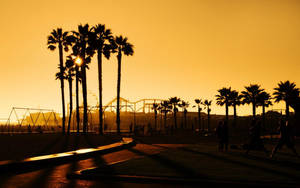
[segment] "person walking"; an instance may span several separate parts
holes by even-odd
[[[262,150],[268,155],[269,153],[265,147],[261,138],[261,123],[260,121],[256,122],[256,120],[252,120],[250,130],[250,140],[246,153],[247,155],[250,151],[251,150],[256,150],[254,149]]]
[[[273,158],[277,151],[277,150],[283,148],[281,147],[285,145],[290,149],[291,149],[296,156],[300,158],[300,157],[297,152],[294,146],[294,136],[292,132],[293,131],[292,128],[290,121],[287,120],[285,121],[282,119],[280,123],[280,127],[278,128],[280,133],[280,138],[278,143],[274,148],[270,157]]]

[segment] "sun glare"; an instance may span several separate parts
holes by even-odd
[[[79,67],[82,63],[82,59],[80,57],[76,57],[75,62]]]

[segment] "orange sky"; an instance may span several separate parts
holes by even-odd
[[[1,84],[0,101],[0,118],[7,118],[12,106],[51,108],[61,112],[61,107],[59,83],[54,76],[57,71],[58,53],[47,50],[46,40],[51,30],[57,27],[61,27],[65,30],[75,30],[80,23],[93,25],[99,23],[105,24],[117,35],[121,34],[128,37],[130,42],[135,45],[135,53],[133,57],[123,58],[121,96],[132,101],[143,98],[160,98],[165,99],[175,95],[193,103],[193,99],[198,97],[211,99],[215,98],[216,90],[224,86],[230,86],[234,89],[241,91],[245,85],[252,83],[258,83],[270,93],[280,80],[291,80],[300,86],[300,1],[278,0],[181,0],[90,0],[83,1],[37,0],[16,1],[1,0],[0,5],[0,21],[1,25],[0,36],[0,60],[1,64],[0,75]],[[113,56],[110,61],[104,60],[103,64],[104,94],[104,102],[111,100],[116,94],[117,62]],[[96,60],[92,61],[91,68],[88,72],[88,90],[92,93],[97,94],[97,77]],[[251,107],[246,105],[238,108],[238,114],[251,114]],[[212,113],[224,114],[224,108],[213,105]],[[96,99],[91,93],[89,97],[89,104],[96,105]],[[280,103],[272,108],[284,108]]]

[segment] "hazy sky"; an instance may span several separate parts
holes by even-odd
[[[39,0],[0,0],[0,7],[0,60],[1,64],[0,75],[1,84],[0,99],[0,118],[7,118],[12,106],[51,108],[61,112],[61,107],[59,81],[55,80],[55,74],[58,70],[58,51],[52,52],[48,50],[46,45],[47,37],[54,28],[61,27],[66,31],[75,30],[80,23],[93,25],[98,23],[105,24],[114,34],[127,36],[135,48],[135,56],[123,58],[121,90],[121,96],[133,101],[143,98],[157,98],[166,99],[174,95],[191,102],[196,98],[214,99],[218,89],[225,86],[241,91],[245,85],[252,83],[258,83],[270,93],[279,81],[291,80],[300,86],[300,1],[280,0],[173,0],[87,0],[83,1]],[[115,55],[109,61],[103,60],[104,104],[116,96],[117,65]],[[98,94],[96,59],[94,59],[88,72],[89,104],[95,105]],[[251,106],[238,107],[238,114],[251,114]],[[212,113],[224,114],[224,108],[213,105]],[[272,108],[284,108],[280,103]]]

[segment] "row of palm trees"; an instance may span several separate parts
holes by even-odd
[[[117,128],[117,132],[120,133],[120,97],[121,75],[121,68],[122,56],[124,55],[129,56],[134,54],[133,45],[129,43],[127,38],[122,36],[113,36],[111,30],[106,28],[105,25],[101,24],[91,27],[87,24],[83,25],[78,25],[77,31],[72,31],[70,32],[64,31],[60,28],[54,29],[48,37],[47,44],[49,49],[52,51],[58,47],[59,51],[59,71],[56,75],[56,79],[60,79],[62,102],[62,132],[65,133],[65,121],[66,123],[65,107],[64,80],[68,80],[69,85],[70,103],[70,112],[67,132],[70,132],[71,113],[73,109],[72,94],[72,83],[74,76],[76,80],[75,88],[76,86],[76,109],[77,131],[79,133],[79,124],[80,120],[79,111],[79,84],[81,83],[82,87],[83,107],[83,133],[87,132],[88,119],[87,110],[88,112],[87,97],[87,85],[86,70],[94,55],[97,54],[98,67],[99,101],[99,134],[103,134],[102,86],[102,56],[109,59],[112,54],[116,54],[118,64],[117,87],[117,114],[116,118]],[[66,61],[64,64],[64,52],[69,52],[70,47],[72,50],[66,57]]]
[[[241,92],[236,91],[231,89],[231,87],[224,87],[218,90],[218,94],[215,95],[216,99],[216,104],[221,106],[225,106],[225,120],[229,121],[228,120],[229,112],[229,107],[233,107],[233,114],[234,120],[233,122],[236,126],[237,112],[237,106],[245,104],[252,104],[252,108],[253,118],[256,118],[256,108],[260,106],[262,107],[262,117],[263,125],[265,122],[265,108],[273,104],[272,99],[276,103],[284,101],[286,105],[286,118],[289,118],[290,110],[291,105],[293,107],[300,99],[299,93],[300,89],[295,86],[297,85],[293,82],[287,81],[284,82],[280,81],[275,89],[274,87],[273,97],[267,92],[261,86],[257,84],[250,84],[249,86],[245,86],[245,89]],[[157,115],[157,111],[160,111],[164,116],[164,126],[166,126],[166,121],[167,113],[173,112],[174,120],[174,128],[177,129],[177,117],[178,107],[182,108],[184,116],[184,124],[186,127],[186,120],[187,108],[189,107],[189,103],[180,99],[181,98],[173,97],[169,99],[164,101],[159,104],[154,103],[152,108],[153,108],[155,116],[155,126],[156,128]],[[207,110],[208,131],[210,128],[210,115],[212,100],[194,99],[196,105],[192,107],[197,107],[198,111],[198,127],[201,128],[201,111],[206,108]],[[202,104],[204,107],[202,110]]]

